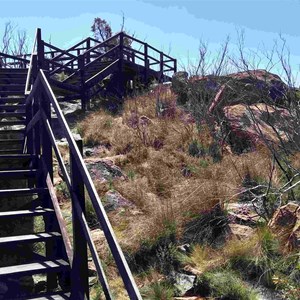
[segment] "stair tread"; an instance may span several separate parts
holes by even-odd
[[[25,119],[23,120],[16,120],[10,121],[12,120],[8,121],[0,121],[0,127],[1,125],[3,126],[7,126],[22,125],[26,125],[26,121]]]
[[[10,117],[14,117],[25,116],[25,112],[0,112],[0,117],[5,117],[3,118]]]
[[[2,103],[8,101],[6,102],[17,101],[25,101],[25,97],[24,96],[22,97],[0,97],[0,100]]]
[[[3,177],[10,177],[14,175],[16,176],[21,175],[32,175],[36,173],[37,171],[37,169],[21,169],[23,170],[17,169],[11,170],[7,169],[9,170],[0,170],[0,178]]]
[[[32,154],[28,154],[24,153],[26,154],[6,154],[0,155],[0,159],[32,159],[37,157],[36,155]]]
[[[62,292],[61,293],[57,292],[59,293],[52,293],[36,296],[28,298],[25,299],[27,300],[57,300],[70,299],[70,293],[66,293]]]
[[[0,276],[18,275],[29,274],[35,274],[44,273],[50,270],[57,270],[69,267],[69,263],[62,259],[58,259],[56,260],[49,260],[45,261],[26,264],[21,264],[13,266],[3,267],[0,268]]]
[[[4,237],[0,237],[0,245],[12,243],[21,242],[25,242],[27,241],[34,242],[45,241],[43,240],[54,238],[61,237],[61,234],[57,232],[52,232],[46,233],[48,232],[43,232],[41,233],[30,234],[24,235],[20,235]]]
[[[17,108],[15,109],[25,108],[26,105],[25,104],[21,104],[11,105],[0,104],[0,109],[12,109]]]
[[[0,142],[5,143],[5,142],[12,143],[19,142],[23,142],[23,139],[1,139],[0,137]]]
[[[16,133],[24,134],[25,130],[26,129],[7,129],[1,130],[0,128],[0,134],[18,134]]]
[[[47,208],[39,208],[37,209],[24,210],[12,211],[8,211],[0,212],[0,218],[9,217],[27,216],[36,215],[40,215],[49,213],[53,213],[54,211],[53,209]]]
[[[17,189],[4,189],[0,190],[0,197],[5,195],[5,196],[9,195],[13,195],[22,194],[20,195],[28,194],[32,194],[43,193],[49,190],[46,188],[19,188]]]

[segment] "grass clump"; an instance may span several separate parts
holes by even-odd
[[[222,269],[204,273],[197,281],[197,287],[196,285],[197,292],[203,296],[208,297],[214,297],[218,299],[243,300],[254,300],[258,299],[256,293],[249,288],[245,284],[233,271],[229,270],[222,270]]]
[[[175,289],[173,286],[166,282],[155,282],[146,288],[142,291],[142,295],[143,299],[150,300],[172,300],[175,293]]]

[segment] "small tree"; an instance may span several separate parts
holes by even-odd
[[[102,42],[106,40],[112,36],[112,31],[111,27],[105,19],[102,19],[98,17],[94,19],[94,22],[92,26],[91,25],[91,30],[93,33],[95,39]]]

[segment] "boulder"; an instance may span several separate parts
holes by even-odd
[[[286,95],[289,87],[282,81],[280,77],[265,70],[247,70],[249,71],[235,73],[224,76],[216,76],[212,75],[202,76],[194,76],[189,79],[185,90],[186,92],[191,91],[187,97],[193,97],[204,101],[206,99],[211,102],[208,106],[208,111],[211,113],[215,112],[216,114],[223,109],[224,106],[241,104],[252,105],[256,103],[262,103],[286,105],[287,103],[287,99]],[[178,91],[177,95],[181,95]]]
[[[171,276],[171,280],[174,281],[174,288],[175,286],[179,293],[179,294],[183,296],[190,290],[194,287],[195,279],[196,281],[196,276],[194,275],[189,275],[182,273],[177,272],[173,272],[169,275]]]
[[[96,180],[102,182],[107,182],[114,179],[119,179],[123,180],[127,178],[127,176],[123,173],[119,167],[114,164],[113,160],[107,159],[90,159],[86,158],[85,161],[87,168],[89,171],[93,180]]]
[[[268,224],[270,228],[280,239],[287,249],[300,249],[300,205],[295,203],[291,202],[276,210],[272,218]]]
[[[288,132],[291,136],[295,136],[295,132],[293,126],[291,126],[292,122],[292,117],[287,109],[279,108],[275,108],[272,106],[261,103],[258,103],[254,105],[239,104],[231,106],[227,106],[223,108],[224,117],[226,122],[223,123],[222,131],[227,132],[227,140],[232,149],[233,152],[238,153],[253,150],[260,144],[267,142],[278,144],[281,141],[288,142],[286,133]]]
[[[107,211],[111,211],[116,209],[120,207],[132,207],[134,206],[130,201],[125,198],[118,192],[113,190],[108,190],[110,191],[107,191],[104,197],[105,201],[104,202],[104,207],[106,210]]]
[[[287,85],[283,82],[279,76],[271,73],[265,70],[260,69],[256,70],[250,70],[236,73],[228,75],[228,77],[238,80],[246,84],[251,85],[255,88],[259,90],[265,89],[267,91],[267,95],[273,100],[277,102],[285,100],[286,96],[285,96],[288,89]]]
[[[229,224],[229,227],[231,231],[231,234],[238,238],[238,239],[242,240],[249,239],[254,234],[255,230],[249,226],[237,224]]]

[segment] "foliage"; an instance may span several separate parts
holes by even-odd
[[[91,27],[91,31],[93,32],[94,36],[94,38],[100,41],[104,41],[111,37],[112,35],[112,31],[111,27],[105,19],[100,19],[102,18],[98,17],[96,18],[95,18],[93,23]]]
[[[183,241],[186,243],[197,243],[205,245],[218,246],[222,245],[225,241],[225,239],[229,230],[228,227],[228,220],[225,212],[217,205],[211,210],[203,212],[187,224],[183,236]]]
[[[127,259],[132,270],[136,272],[144,272],[151,268],[155,268],[163,274],[167,275],[179,265],[177,254],[177,250],[175,246],[176,241],[175,232],[176,228],[171,224],[166,224],[165,231],[156,240],[152,241],[148,239],[144,241],[138,250],[134,253],[129,254]]]
[[[166,282],[156,282],[147,287],[143,289],[142,294],[143,299],[152,300],[172,300],[175,293],[175,290],[173,286]]]
[[[203,273],[197,281],[197,285],[196,289],[200,295],[219,298],[223,299],[240,300],[253,300],[258,299],[255,293],[243,283],[239,277],[232,271],[228,270],[221,270],[223,269]]]

